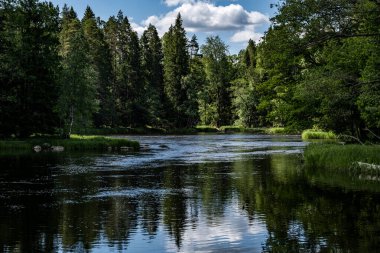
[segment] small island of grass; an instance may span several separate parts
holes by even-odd
[[[64,139],[56,137],[37,137],[21,140],[12,140],[14,139],[0,141],[0,151],[19,150],[33,150],[40,151],[38,150],[67,151],[94,151],[117,150],[122,150],[135,151],[139,150],[140,146],[138,142],[122,138],[114,138],[102,136],[93,136],[75,135],[71,135],[69,139]]]
[[[305,140],[314,140],[318,139],[327,140],[333,140],[337,139],[337,136],[334,132],[330,131],[326,131],[315,129],[307,129],[302,132],[302,139]]]

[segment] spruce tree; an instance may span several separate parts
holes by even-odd
[[[232,122],[231,95],[230,86],[231,88],[231,65],[228,59],[227,54],[228,50],[227,47],[221,39],[218,36],[214,37],[212,36],[207,38],[206,44],[202,48],[202,53],[204,57],[204,61],[207,78],[207,87],[203,90],[208,94],[202,96],[209,100],[204,102],[209,106],[204,112],[210,117],[203,123],[216,125],[218,127],[231,124]]]
[[[165,104],[164,95],[163,70],[162,61],[163,57],[161,41],[159,37],[156,29],[153,25],[149,25],[147,29],[143,34],[140,40],[141,52],[141,62],[142,66],[145,85],[145,98],[147,109],[148,107],[150,121],[148,122],[154,125],[160,125],[165,124],[163,121],[165,116],[164,109],[164,102]]]
[[[113,80],[114,92],[119,124],[125,126],[141,126],[147,123],[147,113],[144,104],[143,96],[144,92],[142,72],[141,73],[140,50],[139,39],[137,33],[132,28],[127,17],[126,18],[120,10],[117,17],[111,17],[107,22],[105,28],[106,39],[110,48],[112,59],[112,63],[113,71],[115,75]]]
[[[186,33],[183,27],[181,15],[179,13],[174,26],[170,27],[168,32],[164,35],[163,40],[164,64],[164,77],[165,93],[168,99],[172,111],[170,117],[175,127],[183,127],[187,124],[185,103],[187,98],[186,89],[182,85],[182,80],[189,72],[189,54],[187,50],[187,42]]]
[[[82,21],[83,31],[89,47],[89,54],[90,60],[89,64],[91,64],[96,73],[94,77],[94,81],[96,84],[99,106],[100,110],[95,114],[94,120],[95,126],[112,126],[114,121],[115,113],[112,97],[112,74],[113,76],[111,61],[111,55],[110,50],[105,40],[103,32],[100,27],[93,12],[90,7],[87,7]]]
[[[62,135],[68,138],[74,129],[78,130],[91,125],[92,121],[92,115],[97,110],[96,93],[96,73],[93,68],[89,52],[89,46],[86,39],[80,22],[75,16],[73,10],[63,14],[63,24],[60,36],[61,45],[60,50],[60,54],[62,58],[61,64],[60,83],[60,90],[58,102],[56,108],[61,120],[62,128]]]
[[[0,12],[0,36],[1,40],[0,61],[0,80],[1,84],[0,103],[0,132],[4,135],[14,134],[22,137],[26,137],[33,133],[42,132],[52,133],[57,125],[57,117],[53,110],[57,98],[56,77],[59,61],[57,50],[58,44],[57,34],[59,27],[59,10],[50,3],[40,3],[35,0],[21,0],[19,1],[1,1]]]

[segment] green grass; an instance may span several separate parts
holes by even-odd
[[[238,126],[223,126],[219,129],[223,132],[228,133],[237,133],[235,132],[242,133],[260,134],[279,135],[296,134],[296,132],[290,129],[281,127],[263,128],[249,128]]]
[[[305,164],[306,168],[326,169],[337,170],[346,170],[357,169],[356,163],[360,162],[380,165],[380,145],[367,146],[359,145],[348,145],[326,144],[310,144],[305,150],[304,156],[305,158]]]
[[[30,142],[24,141],[2,140],[4,141],[0,141],[0,151],[7,150],[13,151],[20,150],[32,150],[33,146],[34,145]]]
[[[197,126],[194,128],[198,131],[196,132],[205,133],[217,133],[218,131],[218,129],[217,128],[212,126],[208,126],[200,125],[201,126]]]
[[[269,128],[265,129],[265,133],[274,135],[278,135],[295,134],[299,134],[298,132],[292,129],[291,129],[284,127],[271,127],[273,128]]]
[[[119,135],[148,134],[163,134],[166,132],[165,129],[149,127],[140,127],[136,128],[122,127],[118,127],[114,128],[91,128],[80,131],[76,131],[75,133],[77,134],[84,135]]]
[[[309,129],[302,131],[302,139],[305,140],[321,139],[326,140],[332,140],[337,139],[337,138],[336,134],[331,131],[328,132],[320,130]]]
[[[234,133],[266,134],[275,134],[279,135],[290,134],[299,134],[291,129],[285,128],[249,128],[241,126],[223,126],[218,128],[214,126],[200,125],[195,127],[189,128],[175,128],[169,129],[149,127],[129,128],[97,128],[87,129],[83,131],[76,133],[84,135],[132,135],[136,134],[140,135],[151,134],[184,134],[211,133],[225,133],[229,134]]]
[[[110,147],[115,150],[116,149],[120,149],[120,147],[128,147],[138,151],[139,147],[139,143],[131,140],[105,137],[101,136],[90,136],[72,135],[70,139],[50,138],[32,138],[24,140],[6,140],[0,141],[0,151],[32,150],[34,146],[41,146],[46,143],[52,146],[60,146],[64,147],[65,151],[102,151],[106,150]]]

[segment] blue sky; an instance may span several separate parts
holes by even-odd
[[[231,53],[236,53],[241,49],[245,47],[248,39],[259,40],[263,33],[269,26],[269,18],[274,15],[275,9],[270,8],[270,3],[276,3],[278,0],[107,0],[50,0],[55,4],[61,7],[66,3],[77,11],[79,17],[82,17],[84,10],[88,4],[96,14],[106,21],[111,15],[116,15],[119,10],[122,10],[129,19],[136,31],[141,34],[147,25],[151,23],[156,26],[161,36],[166,31],[172,22],[180,11],[184,21],[185,28],[189,37],[196,33],[201,45],[207,36],[212,35],[219,35],[228,46]]]

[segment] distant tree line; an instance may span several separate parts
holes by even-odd
[[[139,127],[184,128],[201,124],[218,126],[234,124],[247,127],[282,126],[298,130],[315,127],[333,130],[362,138],[369,133],[380,133],[380,3],[374,0],[295,0],[279,1],[278,14],[272,18],[272,23],[259,45],[250,40],[246,49],[235,55],[229,55],[227,45],[217,36],[209,36],[203,46],[199,46],[196,36],[188,39],[179,13],[175,22],[161,39],[154,25],[149,25],[140,38],[133,29],[127,17],[121,12],[105,21],[97,17],[88,6],[81,21],[72,7],[65,6],[60,10],[51,3],[34,0],[1,0],[0,8],[0,135],[26,137],[34,133],[59,133],[65,136],[78,129],[93,127]]]

